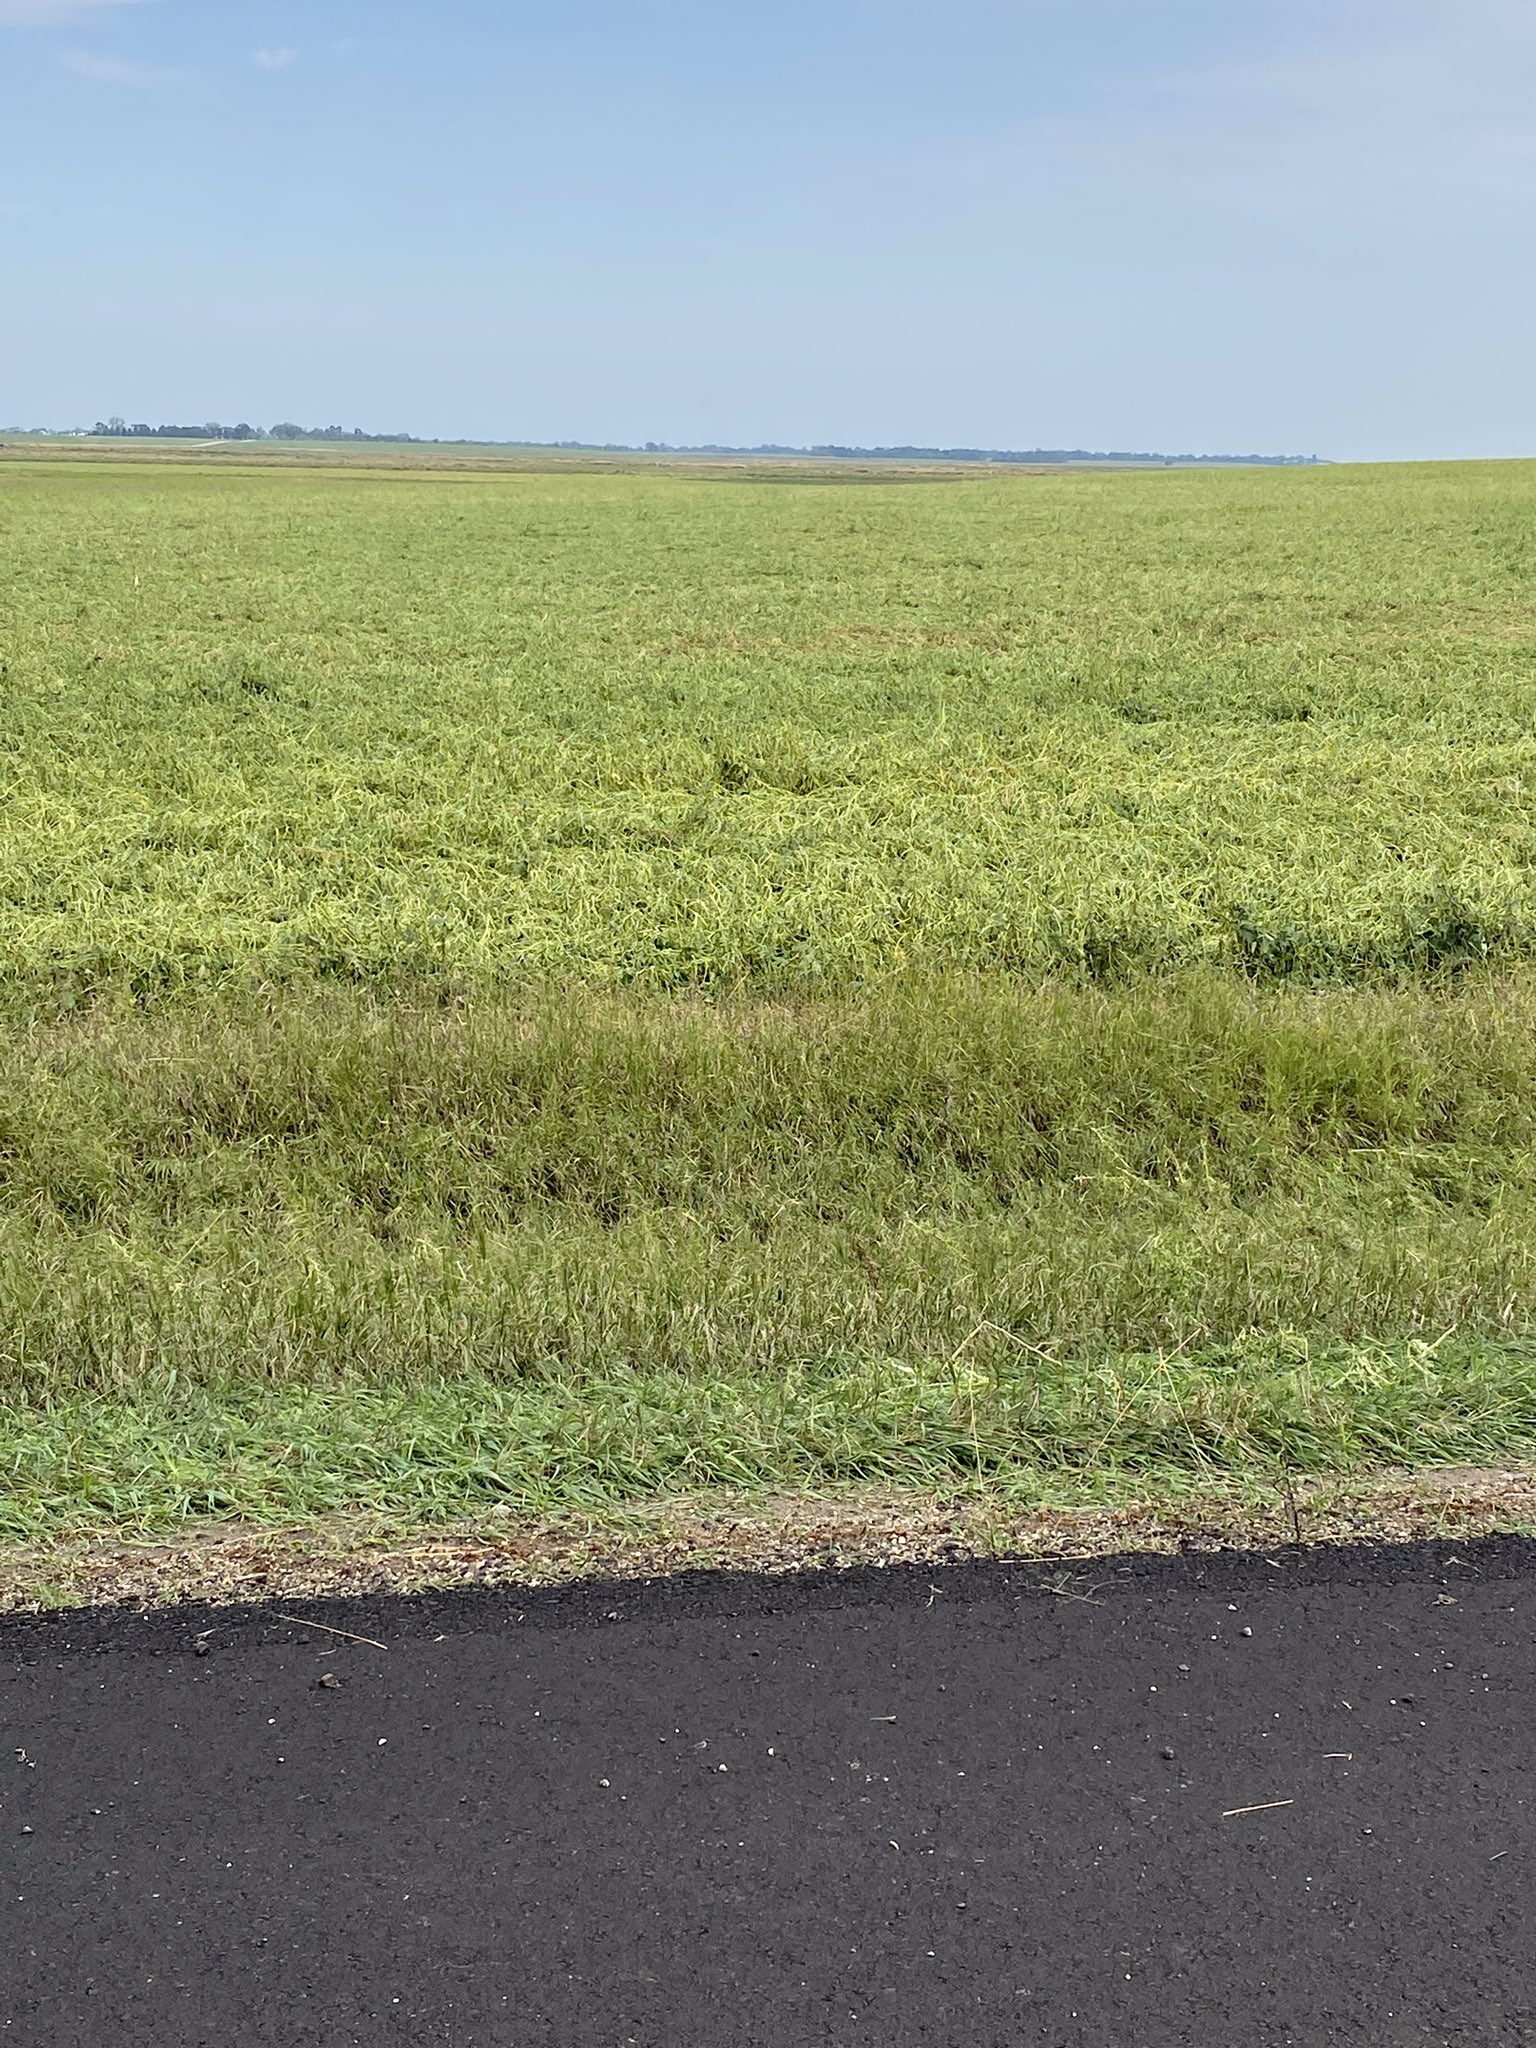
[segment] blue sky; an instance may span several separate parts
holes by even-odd
[[[494,438],[963,444],[1320,452],[1339,458],[1536,454],[1536,0],[541,0],[0,0],[0,423],[68,425],[100,418],[325,422]]]

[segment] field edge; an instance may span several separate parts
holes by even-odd
[[[1253,1477],[1146,1488],[1115,1504],[1075,1502],[1068,1488],[1028,1508],[985,1490],[949,1497],[890,1487],[672,1495],[597,1513],[491,1514],[450,1526],[416,1524],[358,1513],[323,1516],[279,1528],[224,1521],[196,1522],[170,1536],[135,1539],[95,1532],[0,1545],[0,1615],[115,1606],[137,1608],[436,1592],[469,1588],[546,1589],[588,1582],[649,1580],[701,1571],[774,1575],[990,1560],[1074,1565],[1116,1555],[1256,1551],[1536,1535],[1536,1463],[1504,1467],[1453,1466],[1277,1484]],[[1068,1573],[1058,1589],[1062,1598],[1092,1598]]]

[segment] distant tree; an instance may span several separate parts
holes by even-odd
[[[280,422],[268,429],[242,421],[232,426],[212,421],[196,425],[165,424],[154,426],[144,422],[127,425],[119,415],[105,421],[97,420],[93,430],[96,435],[215,440],[240,442],[273,440],[284,441],[408,442],[417,438],[406,434],[374,434],[359,428],[349,429],[335,424],[307,429],[292,421]]]

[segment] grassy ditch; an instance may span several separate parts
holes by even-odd
[[[1115,990],[1021,987],[1001,977],[923,976],[870,993],[782,1002],[574,990],[442,1005],[333,989],[111,1006],[16,1026],[0,1055],[0,1446],[8,1527],[108,1516],[147,1528],[194,1513],[283,1518],[350,1507],[438,1518],[500,1501],[543,1510],[672,1488],[977,1483],[1028,1490],[1053,1471],[1089,1476],[1496,1461],[1536,1447],[1536,985],[1486,978],[1446,990],[1288,992],[1206,975]]]

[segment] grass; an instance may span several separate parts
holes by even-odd
[[[466,988],[574,978],[663,987],[852,985],[916,966],[1112,979],[1198,963],[1343,985],[1532,955],[1536,655],[1530,465],[809,485],[622,475],[415,476],[203,469],[145,465],[0,464],[6,621],[0,977],[41,1000],[321,976],[400,986],[432,976]]]
[[[1536,1054],[1530,466],[825,482],[623,474],[439,475],[35,461],[0,467],[6,572],[0,783],[0,1528],[19,1538],[82,1526],[366,1513],[440,1523],[499,1504],[532,1514],[724,1487],[983,1489],[1006,1498],[1530,1456],[1536,1448]]]
[[[777,1375],[770,1384],[636,1369],[614,1377],[566,1372],[511,1382],[470,1373],[398,1387],[254,1386],[244,1378],[178,1395],[154,1385],[133,1402],[73,1398],[0,1420],[0,1535],[18,1538],[104,1527],[158,1534],[198,1517],[283,1525],[333,1514],[378,1515],[394,1525],[449,1523],[491,1512],[599,1511],[649,1496],[792,1488],[825,1492],[872,1480],[950,1497],[970,1491],[1008,1503],[1106,1503],[1159,1492],[1175,1498],[1200,1478],[1260,1475],[1282,1490],[1289,1478],[1415,1463],[1488,1465],[1533,1450],[1536,1356],[1529,1347],[1459,1342],[1448,1351],[1419,1343],[1311,1357],[1303,1345],[1253,1345],[1195,1360],[1122,1357],[1089,1369],[1074,1361],[951,1370],[823,1356],[814,1368]]]
[[[672,1487],[868,1482],[1030,1489],[1050,1470],[1109,1484],[1117,1474],[1270,1467],[1309,1471],[1524,1455],[1536,1438],[1536,1335],[1528,1307],[1536,1249],[1536,989],[1485,979],[1448,1001],[1416,991],[1268,992],[1209,974],[1128,989],[1022,988],[998,978],[917,981],[793,1002],[589,990],[440,1004],[323,987],[295,996],[107,1007],[14,1030],[0,1070],[0,1462],[13,1529],[50,1514],[156,1523],[191,1512],[280,1517],[352,1504],[439,1516],[497,1500],[543,1509]]]

